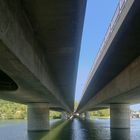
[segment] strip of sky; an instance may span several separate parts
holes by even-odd
[[[76,93],[75,100],[79,102],[82,95],[82,91],[86,82],[89,72],[92,66],[94,60],[100,47],[101,43],[102,42],[109,25],[116,9],[119,0],[96,0],[87,0],[87,5],[85,19],[83,33],[81,45],[81,50],[80,55],[78,72],[76,88]]]

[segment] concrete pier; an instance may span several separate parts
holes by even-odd
[[[86,121],[88,119],[90,119],[89,113],[87,112],[85,112],[85,117]]]
[[[28,104],[28,118],[27,116],[28,120],[28,131],[44,131],[49,130],[49,108],[48,103],[32,103]]]
[[[61,118],[62,120],[66,120],[67,118],[68,117],[66,112],[62,112],[61,114]]]
[[[129,104],[111,104],[110,107],[110,127],[113,128],[130,128],[130,109]]]
[[[85,115],[86,114],[82,113],[79,115],[81,119],[85,118]]]

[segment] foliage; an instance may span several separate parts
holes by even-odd
[[[27,106],[25,105],[12,102],[8,101],[0,100],[0,119],[26,119],[27,117]],[[59,118],[61,117],[61,113],[59,112],[54,111],[50,111],[50,118],[57,119],[55,118]]]
[[[27,106],[25,105],[12,102],[8,101],[0,100],[0,119],[26,119],[27,117]],[[103,109],[105,110],[100,110],[91,112],[89,113],[91,117],[109,117],[110,113],[109,109]],[[61,118],[61,112],[54,111],[50,111],[50,118],[53,119]],[[75,107],[79,106],[78,105],[77,101],[76,103],[75,101]]]
[[[110,115],[110,110],[108,109],[104,109],[102,110],[94,111],[89,113],[91,117],[109,117]]]
[[[11,102],[2,100],[0,100],[0,119],[14,119],[12,118],[17,119],[25,119],[27,115],[26,116],[27,112],[27,109],[25,105]]]
[[[61,113],[56,111],[50,111],[50,118],[52,119],[56,119],[61,118]]]

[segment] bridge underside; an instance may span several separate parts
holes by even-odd
[[[140,57],[139,57],[132,63],[116,77],[105,87],[96,95],[88,102],[88,104],[79,111],[84,112],[87,110],[91,111],[94,110],[104,109],[110,107],[111,104],[135,104],[140,102],[140,72]]]
[[[1,75],[7,75],[8,78],[12,77],[11,81],[6,80],[6,78],[3,78],[7,81],[6,82],[3,84],[3,80],[0,85],[6,85],[1,87],[0,94],[0,98],[7,100],[25,104],[32,103],[39,103],[44,102],[49,103],[50,107],[58,109],[64,110],[64,108],[60,103],[50,92],[50,91],[45,88],[42,84],[26,67],[9,51],[6,46],[4,46],[1,41],[0,48],[0,53],[1,53],[0,57],[0,61],[1,67],[0,65],[1,70],[3,70]],[[12,84],[13,82],[17,85]],[[8,83],[10,84],[5,84],[6,83]]]
[[[80,0],[75,0],[67,1],[63,0],[57,1],[53,0],[49,1],[45,0],[15,0],[11,1],[7,0],[0,0],[0,20],[1,18],[0,27],[0,75],[3,79],[0,80],[0,98],[7,100],[13,101],[26,104],[31,103],[48,103],[50,108],[57,110],[65,110],[69,112],[73,111],[74,105],[74,96],[76,79],[80,46],[83,24],[84,17],[85,11],[86,1]]]
[[[124,8],[123,9],[121,14],[117,21],[115,26],[106,45],[108,49],[103,51],[100,56],[97,62],[99,62],[99,66],[94,68],[95,72],[93,70],[91,73],[84,91],[85,94],[84,94],[80,103],[77,110],[79,112],[83,112],[87,110],[93,110],[100,109],[108,107],[110,103],[131,103],[131,104],[139,102],[140,100],[139,93],[138,95],[139,90],[137,89],[140,85],[140,80],[139,82],[140,76],[139,72],[140,70],[139,65],[136,65],[136,63],[139,64],[140,48],[140,13],[140,5],[139,1],[128,0]],[[130,85],[129,81],[136,83],[138,83],[132,88]],[[127,94],[129,94],[129,90],[135,90],[134,89],[138,92],[134,91],[135,95],[130,93],[129,97]],[[130,68],[127,72],[123,72],[129,68],[126,67],[130,67]],[[121,93],[121,98],[116,96],[120,96]],[[135,69],[132,69],[134,65]],[[102,98],[102,97],[106,97],[107,98]],[[120,79],[118,78],[116,77],[120,77]],[[134,81],[130,81],[133,79]],[[122,94],[125,93],[124,95]],[[108,103],[107,101],[108,98]]]

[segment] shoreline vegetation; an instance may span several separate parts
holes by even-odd
[[[104,110],[100,110],[89,112],[89,114],[90,118],[95,119],[106,119],[110,118],[110,110],[108,109],[102,109]]]
[[[4,120],[17,119],[27,119],[27,106],[22,104],[12,102],[3,100],[0,100],[0,120]],[[56,119],[61,118],[61,113],[59,112],[54,111],[50,111],[50,119]]]
[[[26,118],[27,114],[26,116],[27,112],[27,109],[25,105],[12,102],[3,100],[0,100],[0,119],[3,120],[18,119],[26,119],[27,117]]]
[[[17,119],[27,119],[27,106],[22,104],[12,102],[3,100],[0,100],[0,120],[4,120]],[[103,118],[101,119],[109,118],[110,114],[109,111],[110,113],[109,109],[106,109],[97,111],[89,112],[90,117],[94,119],[97,118]],[[50,112],[50,119],[57,119],[61,118],[61,112],[51,111]]]

